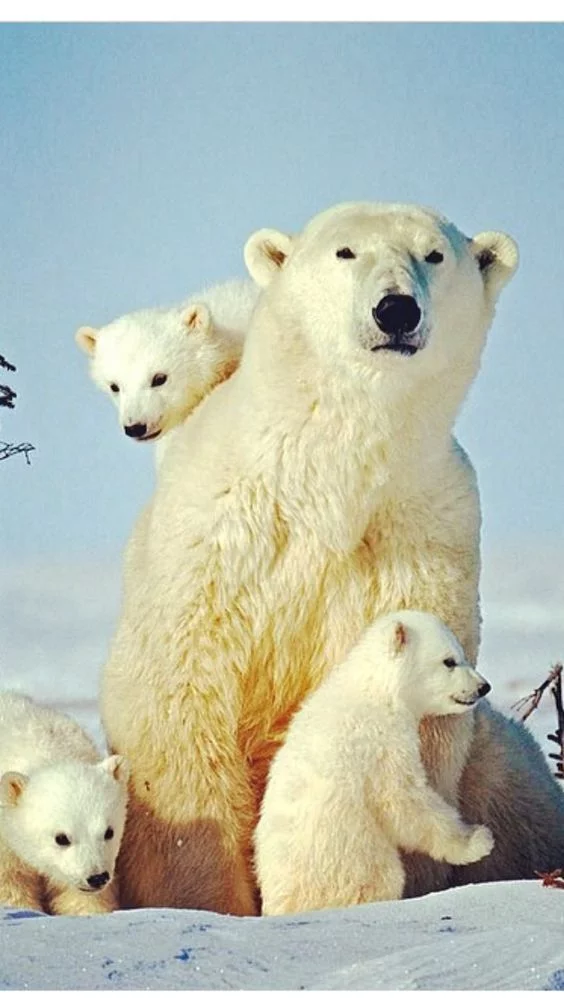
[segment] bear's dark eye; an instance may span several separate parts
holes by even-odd
[[[63,833],[58,833],[55,837],[55,841],[59,846],[64,847],[70,846],[71,842],[67,835]]]
[[[441,252],[437,250],[432,250],[425,258],[425,262],[433,264],[439,264],[444,260],[444,256]]]
[[[343,259],[355,259],[356,257],[353,251],[348,247],[344,247],[336,251],[336,257]]]
[[[167,375],[162,373],[158,373],[153,376],[151,384],[152,388],[161,386],[166,383],[167,379]]]
[[[113,382],[111,383],[110,384],[110,389],[112,393],[119,393],[119,385]]]
[[[450,669],[454,669],[457,665],[457,663],[455,659],[451,657],[446,657],[443,661],[444,666]]]
[[[106,829],[104,836],[104,840],[108,841],[114,838],[114,831],[112,827],[111,826]]]

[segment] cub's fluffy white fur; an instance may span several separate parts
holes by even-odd
[[[117,755],[101,760],[93,743],[74,721],[15,692],[1,692],[0,697],[0,905],[35,909],[58,914],[90,914],[111,911],[117,907],[117,891],[112,877],[125,821],[128,769],[125,759]]]
[[[158,441],[157,462],[158,467],[172,439],[163,437],[183,422],[214,386],[228,378],[239,364],[246,332],[259,291],[252,281],[232,280],[212,287],[173,307],[144,309],[124,315],[97,330],[91,327],[81,327],[74,336],[78,346],[91,357],[91,376],[96,385],[111,396],[118,410],[120,423],[126,435],[137,441]]]
[[[420,755],[418,726],[423,716],[465,714],[490,687],[466,660],[459,642],[439,619],[423,612],[403,611],[384,616],[371,626],[346,660],[332,672],[292,719],[285,741],[273,762],[256,831],[256,865],[265,914],[280,914],[401,897],[406,879],[399,849],[422,852],[438,860],[466,866],[490,853],[494,842],[488,827],[464,824],[459,815],[428,783]]]

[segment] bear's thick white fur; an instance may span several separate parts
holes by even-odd
[[[0,692],[0,905],[41,910],[55,914],[82,915],[108,912],[116,909],[118,902],[116,883],[112,879],[125,821],[128,769],[124,759],[116,755],[101,760],[94,745],[77,723],[63,714],[35,703],[27,697],[15,692]],[[60,845],[55,839],[63,834],[69,843]]]
[[[148,308],[124,315],[97,330],[91,327],[80,327],[75,336],[77,345],[91,357],[90,371],[94,383],[110,396],[117,408],[122,429],[136,441],[157,441],[156,457],[159,468],[171,439],[168,433],[182,423],[214,386],[229,376],[239,364],[245,336],[258,295],[258,288],[252,281],[232,280],[209,288],[171,308]]]
[[[487,827],[464,824],[457,810],[445,801],[428,783],[419,752],[419,725],[422,717],[467,713],[490,687],[466,659],[458,641],[435,616],[415,611],[402,611],[382,617],[371,626],[349,654],[306,699],[290,723],[284,742],[272,762],[255,837],[255,865],[265,914],[274,915],[402,897],[406,877],[398,849],[425,853],[437,860],[465,866],[489,854],[494,842]]]
[[[477,369],[498,293],[517,265],[517,251],[511,238],[490,232],[468,240],[439,214],[413,206],[351,202],[318,215],[297,238],[262,230],[247,243],[246,258],[252,277],[264,287],[249,328],[240,368],[215,389],[179,430],[167,454],[154,498],[136,524],[126,555],[122,614],[102,683],[103,717],[111,749],[130,758],[133,772],[130,807],[120,859],[124,906],[182,906],[249,914],[258,906],[252,863],[252,838],[270,762],[297,707],[357,642],[366,625],[385,612],[410,607],[435,613],[456,634],[473,663],[478,648],[479,502],[472,466],[452,436],[453,422]],[[473,880],[532,877],[534,869],[556,868],[564,856],[564,798],[531,737],[485,705],[469,715],[423,721],[422,755],[431,783],[470,822],[491,826],[497,844],[490,856],[473,867]],[[392,288],[417,300],[422,319],[405,351],[391,350],[372,315]],[[420,894],[468,879],[468,872],[414,853],[406,858],[406,895]]]

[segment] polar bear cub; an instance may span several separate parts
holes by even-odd
[[[255,835],[256,865],[265,914],[273,915],[403,897],[405,877],[399,849],[427,854],[433,858],[462,866],[488,856],[494,844],[489,828],[464,824],[458,813],[428,783],[420,756],[418,725],[423,716],[467,713],[491,687],[466,660],[458,640],[437,617],[423,612],[403,611],[384,616],[370,626],[348,656],[304,703],[291,722],[287,735],[273,762]]]
[[[77,345],[91,357],[90,371],[93,381],[112,398],[118,410],[120,423],[126,435],[136,441],[154,441],[182,423],[214,386],[227,378],[239,364],[246,332],[260,290],[252,281],[234,280],[215,286],[174,307],[144,309],[124,315],[97,330],[91,327],[82,327],[74,334]],[[166,444],[160,440],[157,455],[157,466],[162,460]]]
[[[39,705],[26,696],[13,692],[0,692],[0,905],[34,909],[56,914],[88,914],[109,912],[118,908],[117,891],[112,879],[125,821],[127,792],[128,767],[124,757],[114,755],[101,760],[96,748],[77,723],[61,713]]]

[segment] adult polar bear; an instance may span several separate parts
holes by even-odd
[[[133,772],[129,814],[120,860],[124,906],[183,906],[250,915],[256,909],[251,842],[269,763],[294,711],[377,615],[402,607],[433,611],[454,631],[472,662],[478,647],[479,504],[472,468],[451,436],[454,419],[476,371],[498,293],[517,265],[514,241],[500,233],[483,233],[470,241],[441,216],[415,206],[353,203],[338,206],[315,217],[297,238],[264,229],[250,238],[244,252],[251,275],[264,288],[251,323],[239,371],[210,395],[182,429],[166,457],[156,494],[135,528],[126,556],[124,608],[103,683],[103,716],[111,750],[128,756]],[[534,869],[557,867],[564,857],[564,799],[536,747],[520,729],[487,707],[473,715],[434,720],[422,732],[422,754],[433,785],[471,821],[489,825],[497,843],[489,859],[459,870],[415,854],[406,858],[407,894],[416,894],[473,879],[532,877]]]

